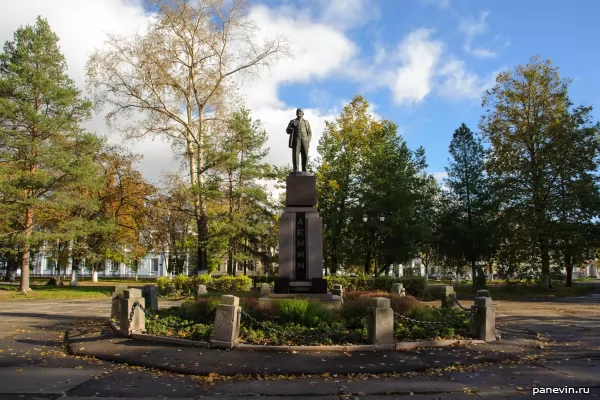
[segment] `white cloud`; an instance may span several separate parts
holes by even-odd
[[[379,10],[374,0],[318,0],[319,5],[324,9],[322,20],[328,24],[340,29],[347,29],[351,27],[362,26],[371,21],[379,16]]]
[[[348,77],[362,83],[361,92],[367,92],[384,88],[390,88],[395,105],[417,105],[431,95],[436,95],[450,100],[479,99],[483,91],[493,86],[498,70],[487,76],[482,76],[468,69],[466,63],[446,51],[446,47],[443,42],[433,36],[434,30],[421,28],[406,35],[395,49],[389,50],[379,45],[375,45],[372,59],[354,60],[345,71]]]
[[[452,59],[442,66],[438,73],[440,80],[438,87],[438,93],[445,98],[454,99],[474,99],[481,98],[484,91],[494,85],[496,76],[498,72],[495,72],[488,77],[482,77],[475,73],[468,71],[464,61],[456,59]]]
[[[263,121],[269,135],[270,152],[267,161],[283,166],[291,162],[285,129],[290,119],[294,118],[296,107],[306,107],[302,104],[285,104],[278,98],[278,89],[282,84],[301,83],[327,77],[343,68],[354,56],[357,50],[353,42],[345,36],[342,29],[355,22],[354,13],[345,13],[341,2],[321,2],[328,7],[320,17],[311,18],[309,10],[299,11],[289,7],[269,8],[261,4],[250,8],[250,16],[260,28],[259,38],[281,33],[289,39],[294,58],[281,61],[267,70],[262,71],[254,78],[241,81],[240,93],[245,96],[246,106],[253,110],[253,116]],[[144,10],[141,0],[63,0],[59,2],[49,2],[45,0],[28,0],[14,3],[9,12],[0,14],[0,41],[11,40],[13,33],[20,25],[33,24],[38,14],[47,18],[51,27],[60,38],[61,50],[66,57],[70,75],[81,89],[85,89],[85,66],[89,55],[96,48],[102,48],[107,33],[129,35],[146,27],[151,17]],[[129,145],[134,151],[145,155],[139,167],[146,177],[154,182],[158,182],[162,171],[177,171],[180,167],[180,160],[174,158],[169,144],[149,138]],[[316,146],[324,128],[324,121],[335,117],[316,109],[306,109],[306,116],[311,122],[314,133],[311,145],[311,158],[316,157]],[[98,115],[85,125],[87,129],[106,135],[107,129],[102,115]],[[353,11],[366,10],[365,1],[352,0],[349,6]],[[325,22],[338,19],[339,26],[332,26]],[[113,142],[116,138],[108,132],[108,136]]]
[[[445,178],[447,178],[448,174],[448,173],[444,171],[439,171],[441,172],[433,172],[431,173],[436,181],[440,184],[442,183]]]
[[[240,91],[246,98],[248,107],[253,108],[267,106],[281,108],[286,106],[278,99],[277,90],[281,84],[300,83],[305,83],[313,79],[324,78],[341,69],[357,52],[356,45],[341,32],[328,25],[314,21],[304,14],[300,14],[295,17],[279,13],[263,5],[257,5],[250,10],[250,16],[261,29],[260,38],[267,37],[278,34],[284,35],[288,40],[292,58],[284,58],[268,69],[260,71],[257,78],[245,78],[241,83]]]
[[[21,26],[34,24],[38,15],[47,19],[51,28],[60,38],[59,45],[68,62],[68,72],[70,77],[75,80],[79,87],[83,88],[85,83],[85,66],[88,57],[94,48],[102,46],[108,32],[119,34],[130,34],[146,26],[150,18],[145,12],[141,4],[141,0],[95,0],[62,0],[58,2],[50,2],[46,0],[16,1],[0,15],[0,41],[12,40],[14,32]]]
[[[67,61],[69,75],[85,94],[85,66],[91,52],[96,48],[102,47],[108,33],[128,35],[144,29],[152,17],[144,11],[141,0],[85,0],[62,0],[58,2],[51,2],[44,0],[17,1],[11,5],[9,12],[0,13],[0,41],[13,40],[13,33],[21,26],[34,24],[38,15],[47,19],[51,29],[58,35],[60,48]],[[174,160],[169,146],[157,140],[146,139],[128,146],[136,153],[145,155],[138,166],[146,178],[157,183],[163,170],[173,171],[178,169],[180,161]],[[96,115],[83,126],[90,131],[107,136],[111,142],[117,141],[117,137],[108,132],[102,115]]]
[[[488,31],[489,27],[487,21],[487,17],[489,16],[489,12],[480,12],[478,19],[466,18],[459,25],[459,30],[465,34],[466,38],[466,42],[463,49],[468,53],[477,57],[484,58],[490,58],[498,56],[494,51],[481,47],[473,47],[473,41],[478,36],[484,35]]]
[[[260,119],[268,135],[267,147],[271,150],[265,160],[265,161],[279,166],[283,166],[292,163],[292,150],[288,148],[288,136],[285,130],[290,120],[295,118],[295,112],[297,107],[290,107],[277,109],[275,108],[266,107],[262,108],[253,109],[252,114],[253,119]],[[310,123],[313,133],[309,149],[309,156],[310,160],[314,160],[317,154],[316,149],[325,127],[325,121],[335,119],[335,115],[322,112],[316,109],[304,108],[305,117]]]
[[[269,69],[261,70],[256,77],[239,77],[240,91],[244,97],[246,106],[251,109],[253,118],[261,120],[268,135],[267,147],[271,148],[265,161],[280,166],[291,164],[291,151],[288,147],[288,137],[285,130],[289,121],[294,118],[296,108],[304,108],[306,119],[310,121],[313,135],[309,151],[310,160],[314,160],[317,154],[316,148],[325,126],[325,120],[333,120],[336,116],[331,112],[307,107],[303,104],[286,104],[278,98],[278,88],[284,84],[305,83],[315,79],[325,78],[340,71],[355,55],[357,51],[355,44],[340,31],[329,25],[312,19],[307,12],[292,13],[286,8],[271,9],[259,4],[250,10],[250,16],[261,28],[260,37],[266,37],[276,34],[284,34],[287,38],[294,58],[280,60]],[[327,94],[317,90],[310,93],[314,100],[321,97],[323,106],[331,101]]]
[[[399,45],[397,56],[403,65],[396,70],[393,85],[393,99],[396,104],[409,104],[421,102],[431,91],[431,81],[434,75],[435,68],[443,51],[444,47],[442,42],[430,38],[433,30],[420,29],[409,34]]]

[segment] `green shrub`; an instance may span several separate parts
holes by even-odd
[[[263,322],[261,326],[254,326],[253,324],[242,321],[240,332],[240,341],[246,343],[269,345],[285,345],[289,344],[300,345],[326,345],[356,343],[361,344],[366,342],[367,335],[365,327],[349,330],[340,322],[323,323],[315,327],[309,327],[292,323],[284,324],[277,323],[270,321]]]
[[[309,306],[309,300],[293,299],[285,299],[274,302],[275,309],[280,320],[285,323],[300,323],[303,319],[307,311]]]
[[[302,324],[308,326],[317,326],[323,323],[328,323],[334,320],[333,311],[327,308],[325,304],[319,302],[302,299],[283,299],[272,302],[276,314],[274,317],[283,323],[293,323]]]
[[[192,278],[193,289],[199,285],[204,285],[208,288],[211,284],[213,280],[212,276],[207,274],[203,274],[201,275],[197,275]]]
[[[394,312],[403,315],[407,315],[415,308],[421,306],[418,300],[411,296],[405,296],[393,295],[389,293],[379,291],[381,292],[349,292],[345,294],[345,300],[342,306],[342,314],[345,318],[349,318],[353,315],[358,315],[365,314],[367,309],[370,305],[370,298],[383,297],[390,299],[390,305]]]
[[[183,309],[183,316],[187,319],[208,323],[214,322],[214,317],[213,313],[220,302],[219,298],[210,298],[200,298],[195,301],[188,301],[182,304],[181,308]]]
[[[326,277],[328,282],[328,288],[331,290],[334,284],[341,284],[346,292],[363,291],[381,291],[389,293],[394,283],[402,283],[405,289],[407,294],[419,298],[423,297],[427,288],[427,278],[418,276],[397,278],[385,276],[376,278],[365,276],[360,276],[352,277],[335,275]]]
[[[156,279],[156,284],[161,294],[165,294],[167,290],[167,287],[170,282],[170,280],[166,277],[160,277]]]
[[[252,286],[252,281],[249,277],[245,275],[236,276],[232,276],[226,275],[228,276],[217,277],[219,278],[213,278],[207,286],[208,290],[219,292],[238,292],[247,291],[251,290]]]
[[[402,283],[406,291],[406,293],[413,297],[420,298],[424,297],[426,291],[428,286],[428,282],[426,277],[415,276],[411,277],[406,277],[400,278],[400,283]]]
[[[190,295],[193,291],[192,278],[188,276],[184,275],[179,275],[174,278],[173,278],[171,282],[175,287],[176,291],[177,291],[184,294],[185,295]]]

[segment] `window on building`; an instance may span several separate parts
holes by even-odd
[[[158,273],[159,268],[159,259],[157,258],[152,258],[151,261],[151,271],[154,272]]]

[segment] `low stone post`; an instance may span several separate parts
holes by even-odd
[[[458,306],[455,299],[456,294],[454,290],[453,286],[443,286],[442,288],[441,299],[441,304],[442,308],[454,308],[458,307]]]
[[[474,338],[487,341],[493,341],[496,339],[495,334],[495,311],[492,305],[492,299],[489,297],[475,297],[475,303],[471,308],[472,315],[471,320],[470,333]]]
[[[330,294],[338,296],[343,297],[343,286],[340,284],[334,284],[332,289]]]
[[[157,310],[159,309],[158,302],[158,293],[156,285],[145,285],[142,290],[142,295],[145,299],[146,309]]]
[[[394,314],[393,310],[390,306],[390,299],[380,297],[370,299],[370,311],[367,317],[367,326],[369,343],[377,345],[386,344],[394,344]]]
[[[483,289],[481,289],[477,291],[477,296],[475,297],[484,297],[491,298],[489,290]]]
[[[116,285],[112,294],[111,311],[110,316],[111,320],[116,320],[120,318],[120,300],[123,296],[123,292],[127,289],[127,285]]]
[[[240,328],[241,314],[241,308],[239,305],[239,298],[232,295],[222,295],[220,304],[216,308],[216,312],[213,330],[213,337],[211,341],[211,347],[225,349],[231,349],[236,346]]]
[[[402,283],[394,283],[392,286],[391,290],[391,294],[394,295],[405,296],[406,294],[405,288],[404,288]]]
[[[194,295],[194,299],[197,301],[201,296],[208,293],[207,290],[206,285],[205,285],[199,284],[201,285],[197,285]]]
[[[139,289],[135,289],[125,289],[122,297],[120,301],[120,331],[124,334],[141,333],[145,332],[145,315],[141,308],[135,306],[132,317],[130,322],[130,314],[135,303],[138,302],[143,307],[145,307],[145,300],[142,296],[142,291]]]
[[[267,283],[262,283],[260,287],[260,297],[268,297],[271,293],[271,286]]]

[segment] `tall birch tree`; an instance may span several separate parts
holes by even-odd
[[[153,0],[152,4],[157,12],[145,32],[128,37],[108,35],[105,49],[94,51],[87,65],[88,82],[98,107],[108,106],[107,122],[121,130],[127,138],[157,135],[171,139],[175,145],[185,148],[184,156],[189,168],[189,181],[194,193],[194,214],[198,236],[197,257],[199,270],[207,269],[207,243],[209,238],[206,190],[206,173],[219,161],[210,159],[211,128],[217,120],[224,121],[226,117],[221,118],[226,100],[233,87],[232,79],[235,75],[253,73],[273,62],[286,51],[285,39],[281,37],[258,37],[259,30],[255,22],[248,18],[245,0]]]

